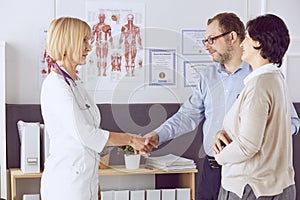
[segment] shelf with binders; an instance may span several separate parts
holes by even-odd
[[[185,188],[190,188],[191,190],[191,200],[195,200],[195,173],[198,173],[197,169],[180,170],[170,171],[164,171],[159,169],[151,168],[148,167],[144,165],[141,165],[139,169],[133,170],[127,170],[124,165],[111,165],[113,166],[109,166],[109,168],[105,169],[99,169],[98,174],[100,177],[111,176],[117,176],[140,175],[154,175],[175,174],[179,174],[181,177],[181,183],[180,187]],[[42,174],[43,173],[24,173],[18,168],[12,168],[8,171],[10,171],[10,175],[11,189],[10,187],[11,195],[11,199],[13,200],[17,200],[17,180],[20,179],[41,178]]]

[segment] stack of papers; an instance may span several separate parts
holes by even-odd
[[[168,154],[168,155],[156,157],[148,157],[146,160],[146,166],[153,168],[156,168],[161,169],[167,171],[175,170],[192,169],[196,169],[196,164],[195,166],[194,160],[178,156],[172,154]]]

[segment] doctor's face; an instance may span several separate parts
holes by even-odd
[[[88,55],[88,54],[91,50],[90,39],[91,38],[85,37],[82,42],[82,45],[80,50],[79,48],[79,52],[74,52],[73,59],[77,66],[78,65],[82,65],[86,64],[86,59]]]

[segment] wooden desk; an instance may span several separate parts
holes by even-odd
[[[190,188],[191,190],[191,200],[195,200],[195,173],[197,173],[197,169],[187,170],[169,171],[165,171],[157,169],[153,169],[147,168],[143,165],[141,165],[139,169],[135,170],[126,170],[123,165],[117,165],[113,166],[109,166],[111,167],[107,169],[102,169],[98,171],[99,176],[116,176],[125,175],[144,174],[142,175],[149,174],[155,175],[164,174],[181,174],[182,178],[182,180],[181,187],[186,188]],[[16,183],[17,179],[36,178],[41,178],[42,174],[43,173],[29,174],[24,174],[19,168],[10,169],[11,193],[11,196],[12,200],[16,200],[16,191],[17,193]]]

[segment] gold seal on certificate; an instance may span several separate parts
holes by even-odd
[[[161,78],[162,79],[166,77],[164,76],[166,76],[164,72],[160,72],[159,74],[159,78]]]

